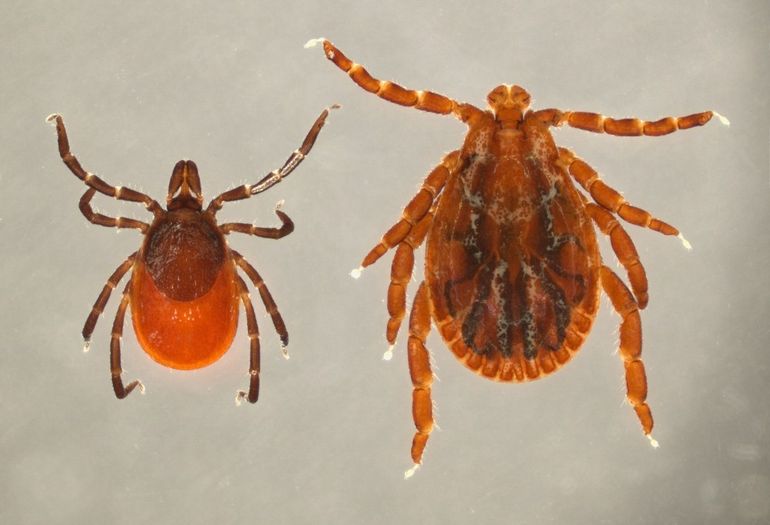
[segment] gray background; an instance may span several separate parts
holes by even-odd
[[[0,219],[3,252],[0,313],[0,523],[621,523],[682,524],[767,523],[770,518],[768,371],[768,196],[768,2],[606,2],[350,2],[6,2],[0,20]],[[501,385],[479,379],[457,363],[434,333],[429,341],[440,381],[434,387],[438,424],[417,477],[403,481],[413,428],[404,336],[391,363],[382,362],[389,256],[354,281],[347,274],[395,220],[432,165],[461,142],[465,126],[452,119],[393,106],[359,89],[316,50],[303,50],[305,40],[324,35],[379,77],[483,105],[487,91],[501,83],[517,83],[532,92],[534,105],[653,119],[714,108],[732,119],[731,128],[716,124],[658,139],[606,137],[567,129],[555,131],[559,143],[575,150],[630,200],[682,229],[695,248],[687,253],[677,240],[629,226],[649,275],[652,300],[644,313],[645,351],[659,450],[650,448],[624,398],[623,369],[616,354],[617,320],[605,299],[595,327],[577,359],[555,376],[528,385]],[[128,317],[124,345],[125,378],[142,378],[149,391],[118,402],[109,387],[109,330],[118,300],[112,299],[96,330],[90,354],[81,353],[81,326],[107,276],[142,241],[136,231],[117,232],[88,224],[76,209],[84,187],[60,162],[47,114],[61,112],[68,126],[73,150],[85,167],[115,184],[130,185],[163,200],[172,166],[183,157],[197,161],[207,197],[261,176],[285,161],[323,108],[337,101],[345,107],[332,115],[309,158],[286,182],[257,198],[228,206],[222,217],[274,226],[273,204],[281,198],[298,228],[279,242],[233,234],[231,244],[260,269],[291,330],[291,361],[281,358],[278,339],[259,305],[263,355],[262,396],[257,406],[234,406],[234,392],[247,384],[248,341],[242,328],[227,356],[209,368],[192,373],[172,372],[152,362],[136,344]],[[142,208],[96,197],[97,208],[145,218]],[[617,265],[606,243],[602,245],[609,265]]]

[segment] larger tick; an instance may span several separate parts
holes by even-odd
[[[202,368],[218,360],[231,346],[238,323],[239,301],[244,305],[250,342],[250,383],[248,392],[239,391],[235,401],[245,398],[252,403],[258,400],[260,367],[260,344],[256,316],[245,282],[237,273],[237,266],[249,277],[259,294],[281,340],[285,357],[288,333],[274,300],[256,269],[227,245],[225,235],[236,232],[279,240],[294,230],[293,221],[277,206],[275,212],[282,223],[279,228],[265,228],[243,223],[217,223],[216,215],[225,202],[247,199],[269,189],[291,173],[310,151],[329,113],[327,108],[317,119],[299,149],[294,151],[282,167],[268,174],[255,184],[236,187],[213,198],[204,211],[200,180],[195,162],[183,160],[176,164],[171,175],[165,209],[149,196],[129,188],[111,185],[84,169],[71,152],[62,116],[55,114],[47,118],[56,125],[60,156],[69,169],[89,187],[80,200],[80,210],[90,222],[106,227],[133,228],[142,232],[144,240],[140,249],[128,257],[112,274],[95,303],[82,331],[87,349],[98,318],[103,311],[113,290],[131,269],[131,276],[126,285],[113,323],[110,350],[111,375],[115,395],[121,400],[138,386],[143,390],[143,385],[136,380],[124,387],[121,375],[121,340],[126,309],[131,306],[133,327],[140,345],[151,358],[167,367],[186,370]],[[95,212],[89,203],[97,192],[120,200],[141,203],[153,214],[152,224],[122,217],[109,217]]]
[[[414,91],[373,77],[360,65],[350,60],[327,39],[309,41],[308,46],[322,41],[326,56],[363,89],[393,103],[461,119],[469,128],[462,147],[446,155],[404,210],[401,218],[363,260],[362,268],[371,265],[392,248],[396,248],[388,294],[387,341],[393,346],[405,313],[406,289],[413,271],[414,251],[427,237],[424,276],[414,299],[409,320],[408,359],[413,388],[413,416],[416,428],[411,450],[414,466],[406,473],[410,476],[420,464],[433,424],[431,393],[433,374],[425,345],[432,319],[454,356],[475,373],[494,381],[523,382],[537,379],[558,370],[578,351],[594,323],[602,288],[621,317],[619,350],[625,369],[627,397],[652,444],[653,419],[647,402],[647,382],[641,355],[642,341],[640,311],[647,303],[647,279],[633,242],[616,218],[684,240],[676,228],[629,204],[619,193],[601,181],[593,169],[567,149],[556,147],[549,128],[564,124],[592,132],[626,136],[663,135],[707,123],[715,113],[709,111],[678,118],[668,117],[651,123],[633,118],[616,120],[595,113],[562,111],[556,109],[530,110],[530,95],[520,86],[500,85],[488,94],[489,111],[428,91]],[[627,272],[632,291],[602,261],[595,235],[595,227],[610,238],[614,252]],[[577,190],[573,177],[586,193]]]

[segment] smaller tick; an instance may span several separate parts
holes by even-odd
[[[145,236],[140,249],[129,256],[111,275],[95,303],[82,331],[87,351],[99,316],[103,311],[113,290],[130,270],[131,276],[124,288],[112,329],[110,352],[111,375],[115,395],[121,400],[138,387],[144,392],[143,384],[135,379],[125,387],[122,380],[121,341],[126,310],[131,305],[132,321],[137,339],[144,350],[152,359],[169,368],[187,370],[202,368],[218,360],[231,346],[238,324],[238,303],[242,302],[246,315],[248,336],[250,340],[250,383],[248,392],[239,390],[236,397],[237,404],[244,398],[253,404],[258,400],[260,369],[260,345],[257,321],[246,283],[237,273],[237,267],[247,275],[257,290],[279,336],[287,359],[288,331],[273,298],[259,273],[241,254],[229,248],[225,236],[233,231],[278,240],[294,231],[294,222],[276,205],[275,212],[282,224],[277,228],[259,227],[244,223],[217,223],[216,214],[226,202],[246,199],[270,189],[293,171],[311,150],[330,110],[340,107],[335,105],[324,110],[316,120],[299,149],[295,150],[281,168],[271,172],[253,185],[245,184],[220,194],[205,208],[197,166],[191,160],[181,160],[175,165],[170,180],[165,209],[148,195],[126,187],[111,185],[83,168],[71,151],[62,117],[55,113],[46,119],[56,126],[60,156],[67,167],[89,187],[80,200],[79,208],[87,220],[95,224],[108,227],[137,229]],[[123,217],[110,217],[93,211],[91,200],[97,192],[119,200],[140,203],[154,216],[151,223]]]

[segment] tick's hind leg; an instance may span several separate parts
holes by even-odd
[[[88,350],[92,334],[94,330],[99,317],[104,310],[112,291],[116,288],[118,284],[123,277],[131,268],[138,252],[135,252],[126,259],[114,272],[109,278],[95,302],[83,328],[82,333],[84,341],[84,351]]]
[[[144,392],[144,385],[136,379],[124,387],[122,379],[121,352],[121,342],[124,323],[125,313],[129,303],[129,296],[131,285],[131,281],[129,281],[124,288],[122,298],[115,317],[112,330],[110,349],[110,354],[111,372],[113,387],[115,394],[118,399],[123,399],[129,394],[138,386],[143,394]]]
[[[600,270],[602,287],[612,303],[614,308],[621,318],[619,352],[624,364],[627,390],[627,399],[634,409],[642,426],[643,432],[649,439],[653,447],[658,447],[658,442],[652,438],[653,419],[650,408],[646,402],[647,392],[647,383],[644,365],[641,358],[642,344],[642,338],[641,319],[638,306],[631,293],[618,276],[604,265]]]
[[[242,390],[237,392],[236,399],[236,404],[240,405],[242,399],[246,399],[252,404],[257,402],[259,394],[259,389],[260,381],[259,377],[260,371],[260,344],[258,327],[254,309],[245,282],[239,277],[237,277],[239,286],[240,296],[243,303],[246,314],[248,335],[250,340],[250,365],[249,369],[250,379],[250,383],[248,392]]]
[[[413,417],[416,429],[411,449],[411,454],[414,466],[405,472],[405,478],[411,477],[422,462],[423,453],[434,424],[432,409],[431,387],[433,380],[429,354],[425,344],[431,325],[431,308],[426,285],[422,282],[415,297],[410,316],[408,350],[408,358],[410,374],[413,386],[413,401],[412,405]]]
[[[288,332],[284,321],[273,298],[264,281],[255,268],[238,252],[230,250],[236,263],[248,276],[259,293],[262,301],[268,314],[270,315],[276,331],[281,339],[282,349],[285,358],[289,358],[287,347],[289,340]]]

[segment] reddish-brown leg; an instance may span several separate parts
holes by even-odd
[[[423,242],[432,223],[435,206],[430,210],[410,232],[404,240],[399,244],[392,262],[391,271],[391,278],[387,295],[387,306],[390,317],[387,324],[386,337],[390,346],[382,358],[389,361],[392,357],[392,350],[406,311],[406,294],[409,282],[411,280],[414,264],[414,252]]]
[[[129,394],[138,386],[142,394],[145,390],[144,385],[138,380],[133,381],[124,387],[122,379],[121,352],[121,341],[124,323],[125,313],[129,303],[129,296],[131,285],[130,279],[123,290],[121,302],[119,306],[113,323],[110,350],[110,358],[112,382],[115,395],[119,399],[123,399]]]
[[[114,227],[119,229],[124,228],[132,228],[140,230],[142,233],[146,233],[150,225],[142,221],[124,217],[110,217],[93,211],[90,202],[97,190],[93,188],[89,188],[83,195],[79,202],[79,209],[89,222],[106,227]]]
[[[275,212],[283,224],[278,228],[272,228],[258,227],[250,224],[242,223],[224,223],[219,226],[220,230],[225,234],[233,232],[244,233],[264,238],[279,239],[285,237],[294,231],[294,224],[290,217],[279,209],[281,202],[276,207]]]
[[[597,113],[585,112],[561,111],[557,109],[545,109],[534,113],[537,117],[556,126],[567,125],[575,128],[597,133],[605,133],[618,136],[660,136],[669,134],[676,131],[704,125],[710,121],[715,114],[724,125],[730,124],[724,117],[712,111],[703,112],[681,117],[667,117],[654,121],[646,121],[635,118],[614,119]]]
[[[396,104],[438,114],[452,114],[464,122],[484,112],[474,106],[464,103],[460,103],[443,95],[428,91],[415,90],[407,89],[393,82],[380,80],[371,76],[363,66],[348,59],[342,52],[326,39],[315,39],[308,42],[304,47],[312,47],[318,43],[322,43],[326,57],[342,70],[348,74],[353,81],[365,90],[383,99]]]
[[[82,333],[84,340],[84,351],[88,351],[92,334],[94,330],[99,317],[102,313],[110,297],[111,293],[117,286],[122,278],[131,268],[138,253],[139,252],[135,252],[128,257],[114,272],[109,278],[95,302],[83,328]]]
[[[648,302],[648,284],[645,270],[640,260],[632,239],[611,213],[594,204],[588,203],[586,208],[600,231],[609,237],[613,250],[621,264],[626,270],[633,293],[640,309],[644,309]]]
[[[84,170],[75,156],[71,153],[65,126],[62,117],[57,114],[52,114],[47,119],[49,123],[54,123],[57,131],[59,151],[63,161],[70,171],[87,185],[100,193],[113,197],[119,200],[142,203],[148,210],[154,214],[162,213],[162,208],[157,202],[147,195],[132,189],[119,186],[112,186],[97,176]],[[83,199],[81,199],[81,210],[83,210]],[[90,201],[92,194],[85,201]],[[113,224],[104,224],[110,226]]]
[[[428,212],[456,166],[459,155],[459,151],[453,151],[445,156],[440,164],[434,168],[424,181],[419,191],[405,207],[400,220],[389,229],[383,236],[381,240],[364,258],[359,271],[375,262],[390,249],[405,239],[412,229]]]
[[[288,359],[287,345],[289,340],[288,331],[276,304],[264,281],[255,268],[239,253],[233,250],[230,250],[233,257],[236,263],[247,275],[259,293],[262,301],[268,314],[270,315],[276,331],[281,339],[282,349],[284,356]]]
[[[559,148],[560,160],[571,176],[575,178],[578,182],[591,196],[595,202],[605,209],[615,213],[628,222],[635,225],[648,228],[666,235],[678,236],[686,248],[690,249],[690,245],[681,235],[678,229],[654,217],[646,210],[630,205],[620,193],[603,182],[596,171],[566,148]]]
[[[424,450],[434,425],[432,409],[431,387],[433,380],[433,375],[430,363],[430,357],[425,345],[431,326],[431,309],[427,288],[422,281],[415,297],[410,316],[409,327],[408,358],[410,374],[413,386],[413,400],[412,407],[414,423],[416,428],[411,449],[411,456],[414,463],[413,467],[406,471],[405,478],[411,477],[422,461]]]
[[[242,390],[237,392],[236,399],[236,404],[240,405],[242,399],[246,399],[252,404],[257,402],[259,394],[260,354],[260,349],[259,332],[254,309],[245,282],[238,276],[240,296],[244,306],[247,322],[247,330],[250,341],[250,366],[249,370],[250,378],[250,383],[248,392]]]
[[[340,108],[336,104],[324,110],[316,120],[305,138],[301,147],[293,152],[281,168],[271,172],[253,185],[246,184],[232,189],[219,195],[210,202],[207,208],[207,212],[214,214],[221,209],[225,202],[241,200],[249,198],[268,189],[278,183],[295,169],[310,152],[320,132],[331,109]]]
[[[657,441],[652,438],[653,419],[650,408],[646,402],[647,392],[647,383],[644,365],[641,358],[642,344],[642,336],[641,319],[638,306],[631,293],[618,276],[607,267],[603,266],[600,271],[602,287],[612,303],[614,308],[621,318],[619,352],[624,364],[627,390],[627,399],[634,409],[641,424],[644,433],[650,440],[653,447],[658,447]]]

